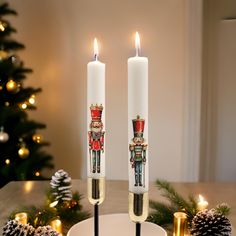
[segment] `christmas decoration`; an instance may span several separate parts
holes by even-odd
[[[54,230],[53,230],[51,226],[40,226],[37,228],[36,229],[32,226],[28,224],[22,224],[14,220],[9,220],[6,224],[3,229],[3,236],[57,236],[61,235]]]
[[[4,59],[8,58],[8,53],[6,51],[2,50],[0,50],[0,61],[4,60]]]
[[[18,222],[14,220],[9,220],[3,228],[3,236],[18,236],[22,235],[27,236],[34,236],[34,234],[35,230],[33,226],[27,224],[25,225]]]
[[[53,229],[52,228],[52,227],[48,225],[49,226],[39,226],[35,231],[35,232],[34,236],[59,236],[60,234],[56,231]]]
[[[7,92],[8,91],[12,93],[16,93],[18,90],[18,85],[15,81],[11,80],[9,80],[6,85]]]
[[[174,214],[177,212],[181,213],[185,213],[187,217],[187,221],[189,229],[191,230],[193,220],[197,214],[204,211],[199,211],[199,205],[195,197],[190,195],[186,199],[177,192],[170,183],[164,180],[157,180],[156,183],[158,189],[162,191],[162,196],[166,198],[167,202],[159,202],[150,200],[150,208],[153,210],[148,217],[148,221],[155,223],[162,226],[166,228],[166,230],[173,231]],[[218,205],[210,211],[215,213],[213,214],[218,214],[222,216],[226,216],[230,212],[230,208],[227,204],[223,203]],[[213,234],[205,234],[209,236]],[[223,235],[229,235],[227,234],[220,234]]]
[[[212,210],[205,210],[198,212],[196,216],[193,218],[192,222],[192,226],[190,230],[192,236],[203,236],[205,235],[208,236],[223,236],[223,235],[227,236],[231,236],[231,231],[232,231],[230,222],[226,217],[226,216],[220,213],[219,213],[214,209]]]
[[[18,55],[18,51],[24,49],[24,45],[11,38],[16,31],[11,25],[11,24],[6,18],[11,15],[16,15],[17,13],[9,7],[8,3],[2,3],[0,6],[0,126],[4,127],[5,132],[0,132],[0,148],[1,152],[0,161],[0,188],[10,181],[19,180],[45,179],[46,177],[41,174],[43,169],[48,168],[53,168],[52,160],[52,156],[48,154],[42,149],[50,143],[37,139],[37,141],[32,140],[33,135],[37,133],[39,129],[43,129],[47,127],[42,123],[30,120],[28,111],[36,109],[35,102],[35,96],[42,90],[39,88],[35,88],[23,85],[23,81],[27,80],[27,75],[33,71],[26,67]],[[19,145],[19,137],[24,139],[25,146]],[[7,142],[7,135],[11,138]]]
[[[54,201],[71,201],[72,197],[71,184],[71,179],[68,174],[68,173],[63,170],[58,170],[52,177],[52,179],[50,183],[52,191],[52,195],[55,197]]]
[[[18,151],[18,153],[21,159],[22,158],[23,159],[28,157],[30,153],[29,148],[28,150],[25,146],[25,143]]]
[[[9,137],[9,136],[5,131],[4,133],[4,128],[2,127],[0,127],[0,143],[4,143],[8,141]]]
[[[46,195],[47,199],[44,206],[39,207],[33,206],[22,207],[21,209],[16,209],[18,210],[11,213],[10,219],[14,219],[19,212],[23,212],[27,214],[29,224],[36,228],[42,226],[51,225],[55,229],[56,229],[55,225],[58,225],[58,231],[62,231],[61,230],[62,225],[65,233],[73,224],[86,219],[91,215],[87,212],[82,210],[82,206],[80,203],[82,196],[77,192],[71,192],[71,178],[68,173],[63,170],[58,170],[52,177],[50,184],[50,189]]]
[[[32,140],[37,143],[41,143],[43,139],[43,136],[39,134],[35,134],[32,136]]]

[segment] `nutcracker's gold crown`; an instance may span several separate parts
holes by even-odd
[[[90,107],[91,112],[93,110],[103,111],[103,107],[101,103],[100,105],[96,104],[94,105],[93,103]]]

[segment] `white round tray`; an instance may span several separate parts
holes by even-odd
[[[104,236],[131,236],[135,235],[135,223],[131,222],[129,218],[128,214],[110,214],[108,215],[101,215],[99,218],[99,235]],[[93,229],[94,218],[90,218],[86,220],[85,220],[74,225],[69,231],[67,235],[68,236],[76,236],[80,235],[85,236],[94,236],[94,227]],[[167,234],[165,230],[159,226],[155,224],[147,222],[143,222],[141,226],[141,235],[150,236],[167,236]]]

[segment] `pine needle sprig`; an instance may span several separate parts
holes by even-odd
[[[179,194],[170,183],[164,180],[157,179],[159,180],[156,181],[156,185],[161,192],[162,192],[161,195],[168,200],[169,203],[166,203],[154,201],[150,201],[150,208],[154,210],[151,213],[148,218],[148,221],[167,227],[170,227],[173,223],[173,214],[178,211],[186,213],[190,223],[191,221],[197,212],[197,203],[196,199],[192,196],[191,195],[186,199]]]
[[[156,184],[159,189],[159,190],[163,191],[162,196],[168,199],[172,205],[180,211],[181,211],[185,212],[188,216],[189,218],[193,218],[193,214],[196,212],[197,208],[197,203],[193,197],[189,196],[189,200],[185,200],[173,187],[170,183],[164,180],[159,180],[159,178],[156,182]]]
[[[230,206],[226,203],[222,203],[220,204],[215,207],[215,211],[220,214],[222,214],[226,216],[230,214],[231,210]]]
[[[150,206],[154,211],[149,215],[148,220],[156,224],[161,225],[166,225],[166,226],[172,223],[173,219],[173,212],[176,212],[177,210],[176,208],[168,204],[167,204],[160,202],[153,201],[151,200],[149,204],[150,204]]]

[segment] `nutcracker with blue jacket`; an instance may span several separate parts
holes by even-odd
[[[134,186],[140,186],[145,187],[145,171],[146,157],[147,143],[146,145],[145,140],[143,137],[145,122],[145,120],[140,118],[138,115],[137,118],[132,120],[133,124],[133,128],[134,136],[132,140],[132,142],[129,146],[130,154],[130,162],[134,170],[134,174],[135,182]]]
[[[90,131],[88,131],[89,146],[90,164],[90,169],[91,173],[100,173],[101,169],[101,158],[102,154],[104,151],[104,136],[105,132],[103,130],[103,124],[101,119],[102,117],[103,106],[101,105],[91,105],[90,109],[91,113]]]

